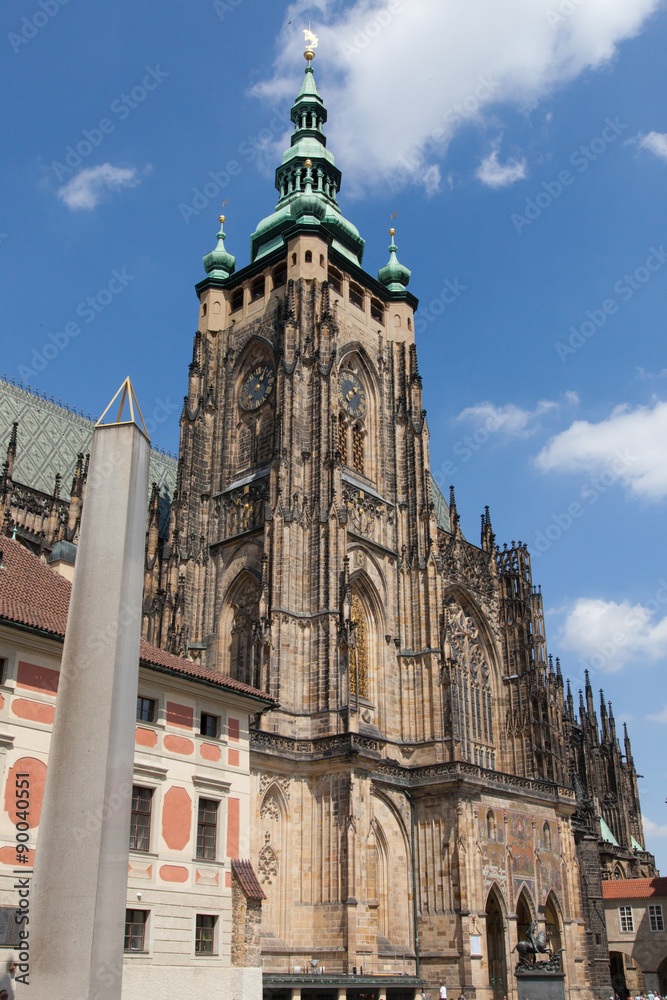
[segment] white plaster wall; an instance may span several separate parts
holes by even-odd
[[[175,966],[137,965],[126,963],[123,977],[122,1000],[144,1000],[148,997],[178,998],[204,996],[209,1000],[262,1000],[262,972],[260,968],[183,967]]]

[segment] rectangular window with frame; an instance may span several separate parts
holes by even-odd
[[[196,921],[195,953],[198,955],[211,955],[215,953],[215,930],[217,917],[213,915],[201,914],[196,914]]]
[[[137,721],[150,722],[155,722],[155,710],[156,704],[155,700],[139,696],[137,698],[137,712],[136,717]]]
[[[651,932],[665,931],[662,906],[661,904],[651,904],[648,906],[649,922],[649,927]]]
[[[197,859],[215,860],[216,852],[216,842],[218,801],[199,798],[196,855]]]
[[[628,933],[634,931],[634,927],[632,907],[628,906],[619,906],[619,919],[621,932]]]
[[[126,909],[125,929],[124,948],[125,952],[146,952],[145,935],[148,912],[149,911]]]
[[[217,738],[220,731],[220,717],[202,712],[201,717],[200,731],[201,735],[211,738]]]
[[[350,284],[348,293],[350,302],[358,308],[363,311],[364,307],[364,297],[363,290],[357,285]]]
[[[130,839],[130,849],[138,851],[149,851],[152,796],[152,790],[147,788],[133,786],[132,795]]]

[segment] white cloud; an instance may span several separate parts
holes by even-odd
[[[484,401],[463,410],[455,419],[459,422],[469,421],[477,428],[490,432],[500,431],[510,436],[528,436],[540,427],[540,419],[544,414],[557,411],[561,408],[561,404],[548,400],[540,400],[534,410],[526,410],[513,404],[498,406],[488,401]],[[565,403],[569,406],[576,406],[579,401],[576,393],[569,391],[565,394]]]
[[[559,641],[562,646],[578,655],[584,665],[590,669],[616,672],[635,660],[654,661],[667,655],[667,583],[661,581],[654,598],[645,604],[630,604],[629,600],[618,603],[597,598],[579,598],[569,610],[560,632]]]
[[[70,209],[92,209],[96,207],[107,191],[135,186],[141,181],[137,176],[137,168],[127,168],[115,167],[107,163],[98,166],[84,169],[58,190],[58,195]]]
[[[642,814],[642,819],[645,835],[648,837],[667,837],[667,824],[662,825],[658,825],[648,817]]]
[[[526,161],[524,157],[519,161],[510,158],[505,164],[498,163],[498,150],[493,150],[481,163],[476,172],[477,178],[485,185],[495,189],[508,186],[526,177]]]
[[[645,135],[639,134],[637,137],[639,148],[648,150],[661,159],[667,161],[667,134],[652,131]]]
[[[398,188],[408,180],[433,187],[433,175],[425,175],[428,168],[442,159],[456,130],[470,122],[484,123],[492,106],[506,103],[523,110],[588,69],[600,67],[611,59],[622,41],[637,34],[662,0],[586,0],[568,17],[553,18],[558,0],[447,0],[354,0],[344,6],[331,0],[296,0],[286,7],[284,26],[277,40],[277,55],[272,76],[254,87],[252,92],[270,102],[295,96],[300,85],[304,39],[300,28],[310,20],[320,39],[314,70],[329,113],[330,146],[344,172],[346,190],[359,190],[373,184]]]
[[[552,438],[537,456],[535,465],[544,472],[553,471],[597,473],[612,471],[627,484],[635,495],[653,501],[659,501],[667,497],[667,403],[658,401],[651,407],[638,406],[634,411],[627,405],[618,406],[609,417],[596,424],[581,420],[575,422],[565,431]]]
[[[648,714],[647,717],[648,720],[657,722],[662,723],[667,723],[667,705],[660,712],[653,714]]]

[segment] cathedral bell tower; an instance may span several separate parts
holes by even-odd
[[[488,1000],[512,995],[509,964],[519,930],[545,912],[573,955],[582,938],[578,884],[572,870],[575,848],[569,817],[576,810],[562,740],[565,709],[562,678],[547,659],[540,594],[534,590],[525,546],[499,552],[486,508],[479,547],[463,536],[452,488],[446,503],[429,470],[429,437],[414,335],[415,298],[408,289],[411,272],[399,262],[394,229],[390,230],[389,260],[374,278],[362,268],[364,241],[337,205],[341,176],[322,130],[328,116],[313,75],[314,47],[308,46],[304,81],[291,112],[295,132],[276,172],[277,206],[251,236],[250,263],[238,271],[221,223],[216,247],[203,258],[206,276],[197,286],[199,319],[181,420],[180,457],[168,539],[160,548],[154,497],[146,570],[145,633],[151,642],[270,694],[279,706],[255,719],[250,732],[252,783],[251,856],[267,898],[262,913],[262,958],[266,991],[319,990],[324,981],[307,970],[326,968],[331,1000],[368,988],[376,1000],[409,1000],[424,983]],[[568,983],[581,985],[583,972],[571,962]]]

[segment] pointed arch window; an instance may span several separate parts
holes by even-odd
[[[363,429],[358,425],[353,426],[353,469],[363,475],[364,473],[364,442]]]
[[[547,900],[545,908],[545,929],[549,946],[554,953],[558,952],[562,946],[562,941],[560,929],[560,921],[557,906],[551,893]]]
[[[492,989],[494,1000],[499,1000],[507,995],[507,971],[505,953],[505,934],[502,910],[499,904],[496,892],[492,890],[488,897],[486,909],[486,938],[489,985]]]
[[[460,758],[488,769],[495,769],[495,751],[493,725],[493,705],[490,671],[486,654],[475,621],[469,617],[454,599],[450,598],[446,603],[447,642],[451,652],[451,702],[453,735],[458,745]]]
[[[356,644],[350,649],[349,664],[349,684],[351,696],[357,694],[361,697],[368,697],[369,690],[368,663],[368,622],[366,612],[359,595],[355,592],[352,597],[351,608],[352,621],[356,623]]]
[[[249,577],[246,577],[236,591],[232,599],[233,616],[231,626],[230,675],[245,683],[253,685],[257,679],[254,675],[253,664],[253,620],[258,617],[259,593],[257,582]]]

